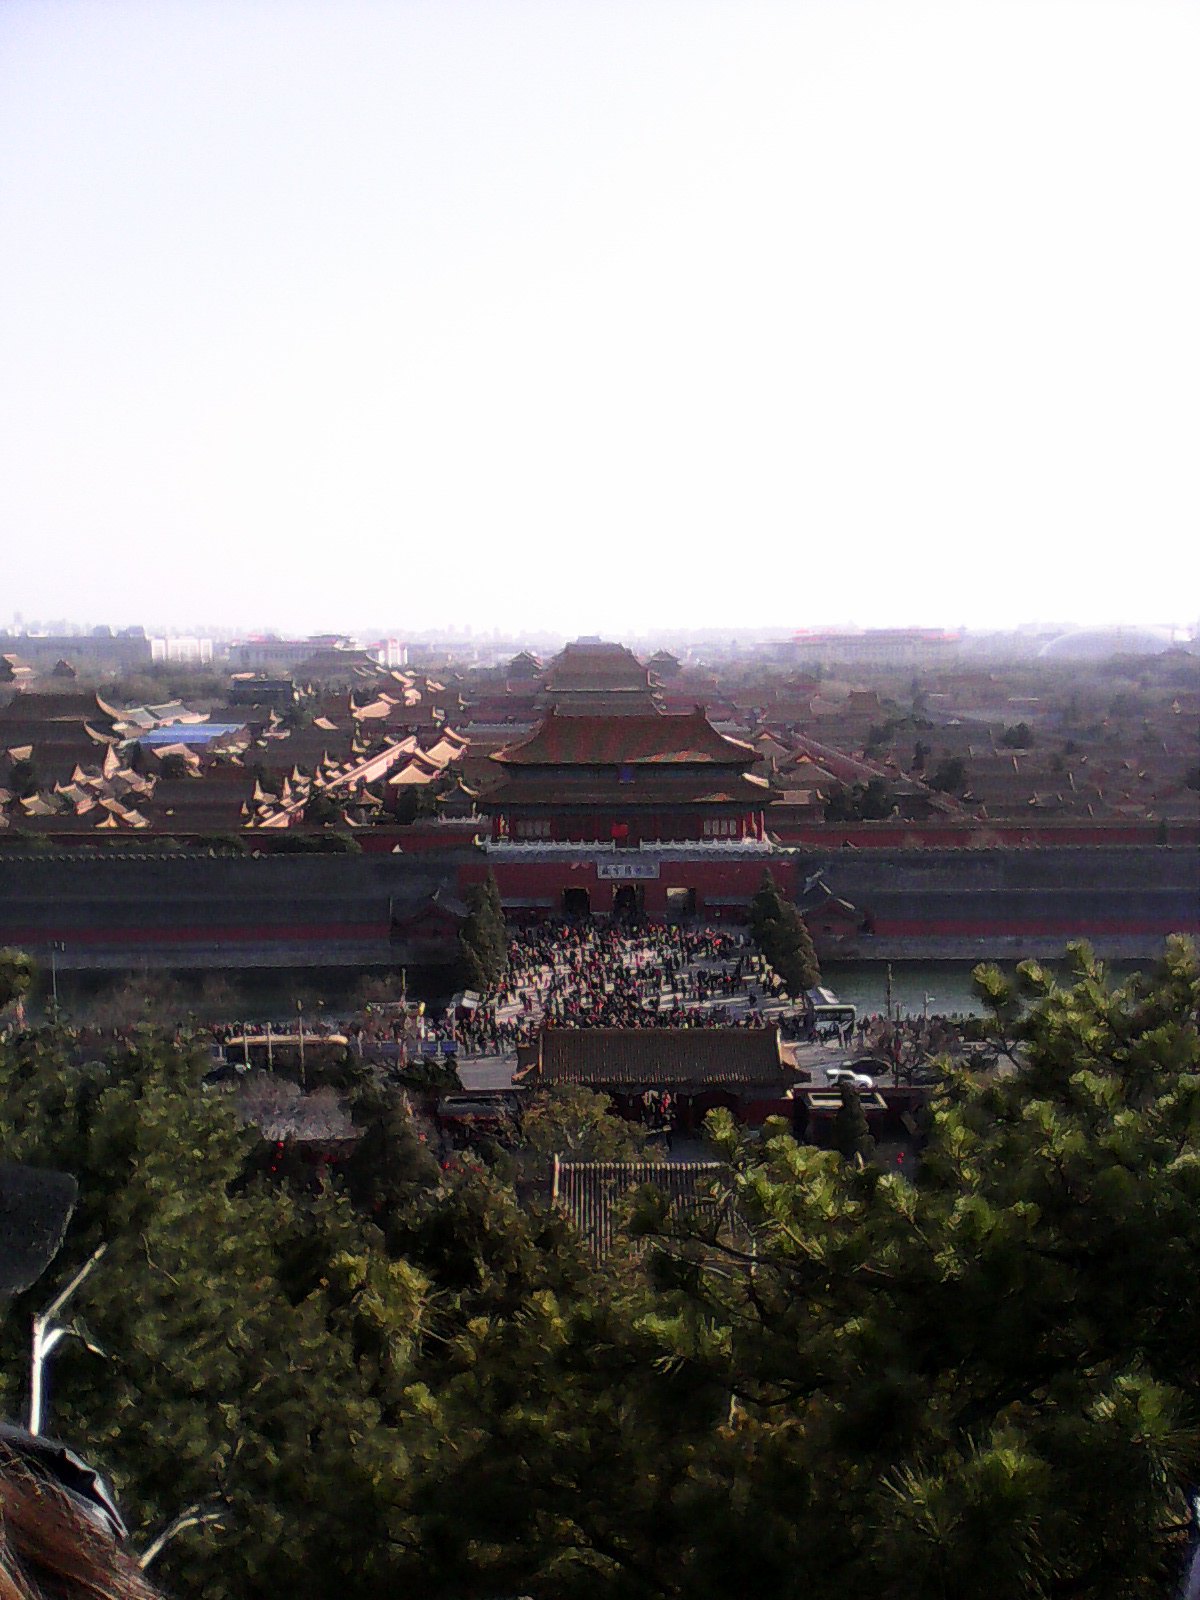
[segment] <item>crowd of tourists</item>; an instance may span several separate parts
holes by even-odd
[[[572,919],[509,930],[506,973],[500,982],[470,1005],[453,1008],[436,1022],[426,1018],[417,1032],[409,1007],[379,1006],[341,1024],[319,1012],[283,1023],[229,1021],[206,1028],[215,1045],[235,1060],[246,1035],[261,1042],[271,1030],[276,1048],[296,1039],[300,1024],[313,1047],[340,1032],[359,1055],[436,1049],[469,1056],[509,1056],[546,1026],[573,1028],[779,1027],[785,1040],[833,1042],[899,1065],[962,1049],[961,1018],[939,1015],[893,1018],[875,1014],[835,1026],[820,1023],[808,1001],[791,998],[747,932],[645,921],[634,924]],[[69,1030],[74,1044],[86,1053],[129,1039],[134,1029],[77,1026]]]
[[[508,941],[506,975],[471,1011],[445,1020],[439,1031],[457,1040],[465,1054],[508,1054],[527,1041],[543,1026],[589,1028],[763,1027],[766,1007],[772,1007],[771,1023],[785,1021],[798,1029],[805,1008],[787,1006],[780,1015],[781,985],[746,934],[647,921],[632,925],[577,921],[549,923],[512,932]]]

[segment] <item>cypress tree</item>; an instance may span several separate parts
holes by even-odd
[[[490,871],[484,882],[470,887],[466,896],[468,912],[460,931],[460,948],[464,977],[467,987],[485,991],[500,979],[507,968],[507,934],[499,892],[493,875]]]
[[[834,1121],[833,1130],[834,1146],[847,1162],[855,1162],[860,1156],[864,1164],[874,1155],[875,1145],[858,1092],[852,1085],[843,1083],[840,1090],[841,1104]]]
[[[784,897],[768,871],[750,903],[750,921],[752,936],[794,1000],[820,981],[820,971],[810,934],[797,908]]]

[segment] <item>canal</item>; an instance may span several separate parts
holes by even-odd
[[[902,1014],[920,1015],[927,1005],[929,1015],[980,1015],[985,1010],[974,991],[971,979],[974,962],[891,962],[893,1007]],[[835,992],[841,1001],[856,1005],[860,1016],[886,1011],[887,963],[830,963],[822,964],[822,984]],[[1139,968],[1137,963],[1105,963],[1110,983],[1119,984]],[[1069,977],[1066,969],[1050,962],[1045,965],[1055,967],[1064,981]],[[1011,963],[1000,963],[1003,971],[1012,971]]]
[[[106,975],[59,974],[58,989],[65,1013],[78,1021],[92,1015],[94,1006],[121,990],[133,993],[140,1011],[143,990],[156,1015],[185,1016],[190,1012],[204,1021],[253,1019],[280,1025],[296,1020],[298,1000],[307,1019],[337,1018],[355,1010],[363,997],[363,975],[351,969],[309,969],[286,972],[258,970],[204,974]],[[901,1014],[919,1015],[926,1006],[930,1015],[978,1015],[984,1011],[971,985],[972,961],[892,961],[892,1004]],[[885,1012],[888,965],[882,962],[827,962],[822,965],[822,983],[844,1002],[856,1005],[860,1016]],[[444,969],[407,969],[408,994],[435,1003],[448,995],[449,976]],[[1110,982],[1124,981],[1138,963],[1106,963]],[[41,1005],[50,1002],[49,987],[43,974]],[[396,994],[401,973],[389,974]],[[36,1013],[41,1008],[37,999],[30,1008]],[[105,1025],[118,1025],[115,1016]]]

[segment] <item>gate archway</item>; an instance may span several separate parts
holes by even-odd
[[[612,914],[615,919],[626,920],[642,916],[644,912],[645,894],[644,884],[636,883],[621,883],[614,888]]]
[[[591,914],[591,904],[589,891],[582,887],[569,887],[563,890],[562,901],[562,910],[564,915],[568,917],[585,917]]]

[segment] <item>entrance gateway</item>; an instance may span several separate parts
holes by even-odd
[[[591,914],[591,904],[589,891],[582,887],[568,887],[563,890],[562,899],[562,912],[565,917],[585,917]]]
[[[614,918],[640,917],[645,911],[645,892],[643,883],[625,882],[615,886],[613,894],[612,914]]]
[[[696,889],[687,887],[667,887],[665,894],[667,916],[669,920],[687,919],[696,917],[697,900]]]

